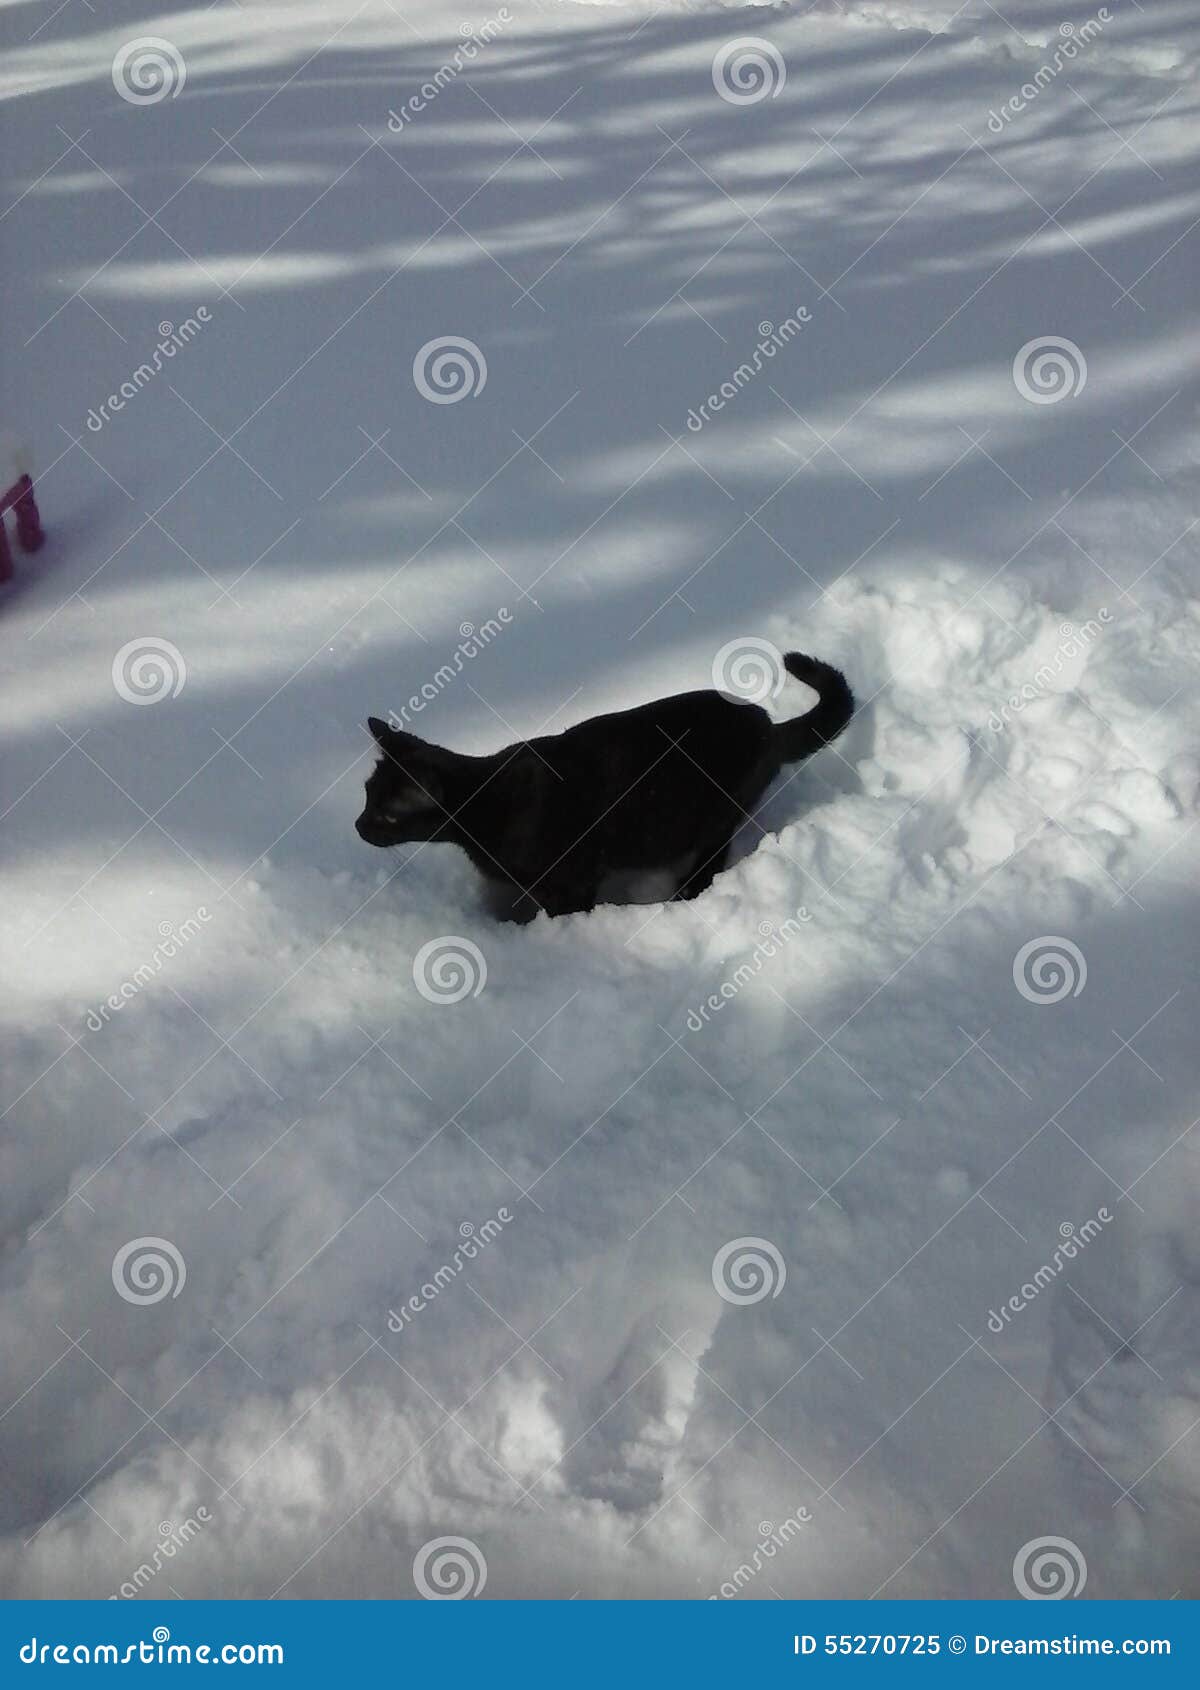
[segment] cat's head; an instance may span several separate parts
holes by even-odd
[[[447,792],[448,760],[452,755],[372,716],[367,725],[381,752],[379,761],[365,784],[365,806],[355,825],[359,836],[368,844],[383,847],[434,839],[445,825],[453,808]]]

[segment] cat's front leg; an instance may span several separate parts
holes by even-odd
[[[682,877],[674,896],[678,900],[689,900],[696,897],[710,886],[716,874],[722,871],[726,866],[732,839],[727,839]]]
[[[526,924],[534,919],[540,907],[536,899],[512,882],[488,877],[484,884],[484,904],[488,914],[498,921]]]
[[[497,879],[488,879],[485,883],[484,902],[489,914],[496,920],[523,925],[532,922],[542,910],[551,917],[593,909],[596,901],[594,892],[582,891],[578,883],[556,882],[536,882],[528,887]]]

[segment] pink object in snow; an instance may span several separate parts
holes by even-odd
[[[7,490],[0,494],[0,582],[12,579],[13,563],[4,520],[5,513],[11,509],[15,513],[18,543],[23,551],[30,553],[35,551],[44,543],[45,536],[34,496],[32,478],[25,472]]]

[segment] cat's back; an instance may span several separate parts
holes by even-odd
[[[758,706],[734,701],[708,688],[675,695],[623,710],[592,717],[554,736],[534,742],[534,747],[563,776],[603,766],[627,779],[632,772],[681,759],[706,768],[717,764],[741,767],[762,753],[771,733],[770,717]]]

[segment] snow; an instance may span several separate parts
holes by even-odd
[[[979,0],[745,8],[508,3],[508,20],[398,133],[387,122],[460,45],[459,18],[427,3],[122,4],[106,12],[5,7],[4,419],[33,449],[49,543],[3,592],[7,694],[3,1217],[0,1580],[6,1596],[417,1597],[414,1559],[433,1539],[466,1538],[494,1597],[708,1597],[788,1518],[806,1523],[735,1589],[759,1597],[1016,1596],[1012,1563],[1035,1538],[1067,1538],[1087,1564],[1087,1597],[1195,1595],[1200,1492],[1194,894],[1200,789],[1195,278],[1197,18],[1178,0],[1109,0],[1109,19],[997,134],[988,122],[1057,51],[1060,8]],[[770,794],[730,870],[694,904],[617,908],[513,930],[488,922],[470,866],[446,849],[372,855],[352,831],[371,751],[362,724],[432,685],[416,731],[470,752],[709,680],[715,653],[744,636],[840,663],[862,704],[844,740]],[[116,93],[113,56],[144,36],[168,41],[187,69],[178,92],[138,105]],[[737,104],[715,90],[713,56],[745,35],[769,42],[787,69],[774,94]],[[430,404],[413,379],[420,349],[448,334],[474,343],[473,396]],[[1054,336],[1080,353],[1053,404],[1022,396],[1013,360]],[[698,430],[686,419],[802,306],[812,318]],[[97,428],[87,418],[189,319],[185,342]],[[119,1293],[113,1261],[137,1239],[159,1263]],[[490,620],[501,627],[447,684],[432,678]],[[413,979],[421,947],[450,938],[445,970]],[[750,1277],[715,1284],[714,1261],[731,1245]]]

